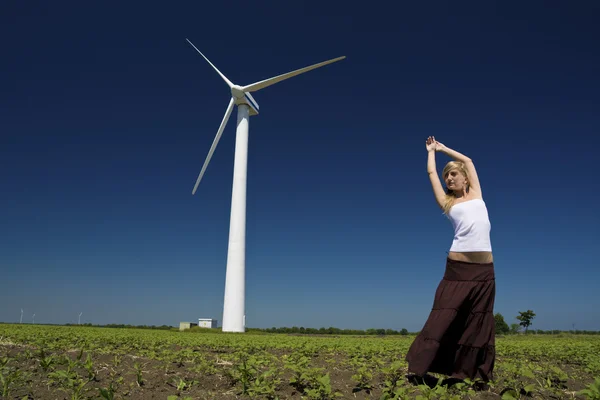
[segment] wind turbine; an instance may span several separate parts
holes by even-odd
[[[21,311],[20,324],[22,324],[23,313],[23,309],[21,309]]]
[[[198,50],[190,40],[186,38],[188,42],[212,67],[221,77],[229,87],[231,91],[231,98],[221,123],[192,192],[194,195],[205,172],[233,109],[234,105],[238,106],[233,180],[231,204],[230,223],[223,313],[222,332],[245,332],[245,252],[246,218],[246,193],[249,117],[258,114],[259,106],[251,93],[267,87],[284,80],[334,62],[342,60],[345,56],[340,57],[306,67],[244,86],[240,86],[233,83],[210,62],[207,57]]]
[[[78,325],[80,325],[80,320],[82,313],[81,311],[79,314],[78,321]]]
[[[32,323],[35,324],[35,312],[32,317]]]

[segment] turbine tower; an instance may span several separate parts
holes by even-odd
[[[339,57],[244,86],[240,86],[233,83],[210,62],[207,57],[198,50],[190,40],[186,39],[191,46],[204,58],[221,77],[229,87],[232,95],[224,116],[191,194],[194,195],[208,165],[232,112],[234,105],[238,105],[237,114],[237,123],[230,219],[230,224],[222,325],[222,332],[245,332],[245,246],[246,224],[246,196],[249,116],[258,115],[259,106],[250,93],[267,87],[284,80],[334,62],[342,60],[345,56]]]

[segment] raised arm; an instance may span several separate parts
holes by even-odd
[[[468,157],[454,150],[449,148],[441,143],[437,141],[433,138],[436,144],[436,151],[439,151],[458,161],[462,161],[465,165],[469,176],[470,189],[475,191],[481,195],[482,195],[482,191],[478,176],[473,161]]]
[[[436,143],[434,139],[430,137],[426,142],[426,148],[428,152],[427,170],[431,183],[435,197],[436,201],[441,209],[442,208],[445,200],[445,193],[438,175],[436,169],[435,153],[436,151]]]

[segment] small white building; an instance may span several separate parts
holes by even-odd
[[[204,318],[199,318],[198,323],[198,327],[203,328],[217,328],[217,321],[216,319]]]
[[[180,328],[179,326],[180,331],[182,331],[187,329],[191,329],[192,327],[196,326],[196,324],[192,322],[180,322]]]

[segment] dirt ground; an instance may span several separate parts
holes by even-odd
[[[0,348],[5,371],[20,371],[15,377],[5,374],[3,384],[9,391],[8,395],[0,398],[25,400],[98,399],[130,399],[134,400],[169,399],[239,399],[250,398],[273,399],[381,399],[390,376],[382,369],[352,366],[346,354],[330,354],[326,357],[316,355],[311,358],[311,368],[321,368],[329,375],[330,381],[312,392],[305,392],[307,386],[293,381],[294,371],[278,365],[279,380],[258,373],[259,368],[243,370],[231,359],[236,356],[224,350],[190,349],[190,354],[177,360],[159,360],[131,355],[104,354],[90,355],[77,349],[40,353],[40,349],[16,344],[2,344]],[[489,388],[460,387],[460,383],[448,388],[427,390],[427,385],[434,388],[438,380],[431,376],[421,381],[411,378],[403,367],[396,371],[398,396],[389,398],[415,398],[422,393],[428,398],[458,399],[462,398],[483,399],[500,399],[504,393],[526,395],[522,388],[534,381],[523,377],[521,383],[501,378]],[[584,381],[568,379],[534,387],[531,393],[531,398],[574,398],[576,392],[584,388]],[[274,350],[269,353],[274,363],[286,357],[286,351]],[[185,349],[173,349],[175,353]],[[194,353],[198,353],[198,358],[194,358]],[[244,372],[249,379],[244,380]],[[364,379],[357,375],[363,373]],[[563,366],[564,371],[570,366]],[[509,400],[508,394],[503,397]]]

